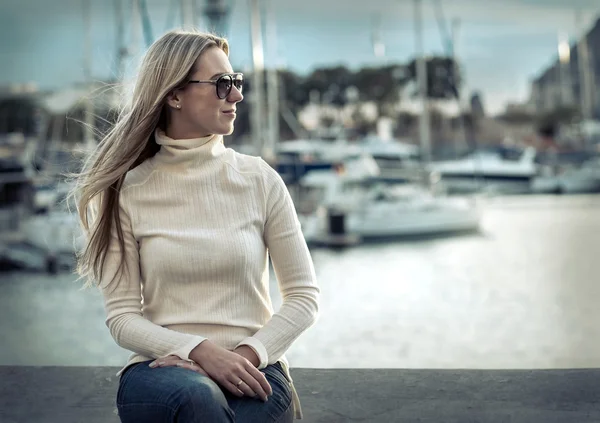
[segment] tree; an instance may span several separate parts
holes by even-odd
[[[320,68],[316,69],[307,77],[302,85],[303,90],[308,94],[312,91],[317,91],[328,103],[343,107],[347,102],[345,94],[346,89],[351,85],[353,77],[352,72],[344,66],[337,66],[330,68]]]
[[[302,107],[309,103],[309,92],[306,88],[304,78],[288,70],[278,70],[280,96],[292,112],[297,112]]]
[[[389,107],[396,104],[400,101],[400,91],[409,80],[409,75],[401,71],[404,66],[394,65],[378,68],[369,67],[358,70],[353,77],[354,85],[358,90],[360,94],[359,98],[363,101],[371,101],[377,104],[379,116],[391,116],[393,112],[393,107]]]
[[[376,128],[376,124],[374,121],[368,120],[360,109],[356,109],[352,115],[352,119],[354,123],[354,133],[360,137],[363,137],[371,133],[375,132]]]
[[[325,115],[320,117],[320,123],[322,127],[326,128],[330,128],[335,124],[335,120],[334,118],[330,116]]]
[[[461,84],[460,70],[452,57],[435,56],[427,59],[426,65],[427,69],[427,82],[428,90],[427,94],[430,99],[446,99],[455,98],[458,94]],[[417,81],[417,62],[414,58],[407,67],[412,80]]]

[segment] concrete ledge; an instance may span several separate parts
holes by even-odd
[[[515,371],[361,369],[342,370],[293,369],[292,373],[302,401],[306,422],[330,423],[343,422],[412,422],[473,423],[477,422],[544,423],[577,423],[600,422],[600,369],[562,370],[519,370]],[[113,411],[118,380],[115,376],[118,369],[113,367],[23,367],[0,366],[0,423],[115,423],[120,421]]]

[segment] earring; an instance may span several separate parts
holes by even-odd
[[[175,106],[179,109],[182,107],[180,106],[182,105],[178,104]]]

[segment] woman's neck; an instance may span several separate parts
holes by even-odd
[[[167,137],[175,140],[194,139],[206,138],[211,136],[213,134],[206,133],[206,131],[198,130],[190,130],[183,128],[177,128],[170,126],[165,129],[164,133]]]
[[[222,136],[218,135],[211,135],[203,137],[179,139],[174,139],[167,135],[162,130],[157,129],[155,133],[155,142],[162,147],[154,158],[159,162],[172,163],[170,164],[196,163],[205,161],[221,154],[226,150],[222,142]]]

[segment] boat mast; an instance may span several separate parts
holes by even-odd
[[[429,115],[427,62],[424,53],[424,39],[422,9],[422,0],[414,0],[415,46],[418,90],[420,100],[419,135],[423,163],[427,165],[431,159],[430,115]]]
[[[94,147],[96,143],[94,133],[95,122],[94,115],[94,108],[91,96],[93,91],[92,68],[92,53],[91,30],[92,26],[91,11],[91,0],[83,0],[83,14],[85,30],[84,39],[84,61],[83,65],[84,75],[84,79],[87,90],[85,98],[85,109],[84,142],[84,146],[87,151],[91,151]]]
[[[263,74],[264,68],[264,52],[262,38],[262,31],[259,0],[249,0],[250,12],[252,58],[253,70],[253,75],[251,97],[252,108],[251,111],[251,131],[255,147],[256,153],[261,154],[264,147],[264,136],[263,125],[264,119],[263,115],[264,105],[264,94],[263,96],[264,82]]]
[[[267,86],[268,108],[268,126],[269,134],[266,145],[263,149],[262,154],[263,158],[268,161],[273,160],[275,155],[275,148],[279,138],[279,91],[278,68],[277,35],[274,7],[275,0],[267,0],[268,5],[267,9],[268,11],[266,24],[267,36],[267,50],[271,64],[267,72]]]
[[[590,64],[592,62],[588,45],[587,34],[584,27],[582,11],[578,8],[576,15],[576,22],[578,29],[579,42],[578,45],[578,52],[579,88],[580,105],[583,121],[588,120],[593,118],[593,112],[595,108],[594,102],[596,90],[594,86],[594,76],[591,70]]]

